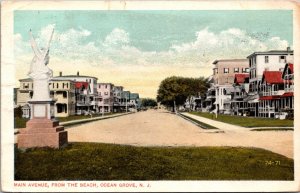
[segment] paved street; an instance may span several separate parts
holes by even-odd
[[[136,113],[114,118],[102,120],[71,127],[67,129],[69,137],[69,141],[74,142],[99,142],[104,143],[127,144],[141,146],[238,146],[263,148],[286,156],[292,158],[293,156],[293,131],[250,131],[247,129],[241,131],[236,128],[223,127],[224,133],[215,133],[214,131],[202,129],[190,122],[178,116],[162,110],[148,110],[148,111]]]

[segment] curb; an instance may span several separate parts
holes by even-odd
[[[202,129],[207,130],[207,133],[223,133],[225,132],[219,129],[220,128],[212,129],[208,129],[207,127],[196,122],[191,118],[187,116],[183,115],[180,113],[177,114],[177,115],[182,118],[194,124]]]

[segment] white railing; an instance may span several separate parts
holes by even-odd
[[[275,107],[259,107],[258,109],[259,113],[275,113]]]
[[[234,94],[234,98],[233,96],[234,99],[239,99],[244,97],[245,96],[241,95]]]
[[[276,91],[262,91],[258,93],[262,96],[268,96],[279,95],[283,95],[285,91],[286,90],[280,90]]]
[[[207,99],[217,98],[216,97],[215,95],[207,95]]]
[[[285,92],[293,92],[294,90],[294,86],[293,85],[289,87],[285,87]]]

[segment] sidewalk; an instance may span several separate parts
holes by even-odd
[[[226,132],[242,132],[249,131],[254,128],[248,128],[240,126],[230,124],[218,121],[217,121],[210,119],[195,115],[193,115],[189,113],[180,113],[188,117],[195,119],[199,121],[210,125],[218,128]]]
[[[122,116],[130,114],[134,113],[133,112],[130,112],[126,113],[121,113],[113,115],[109,115],[98,117],[82,119],[75,120],[63,122],[60,122],[60,125],[63,126],[67,127],[73,125],[84,123],[87,123],[88,122],[100,120],[112,118]],[[15,135],[19,133],[19,129],[21,128],[16,128],[15,127],[14,132]],[[65,129],[67,129],[66,127]]]
[[[70,126],[72,125],[84,123],[94,121],[106,119],[111,118],[122,116],[134,113],[132,112],[128,112],[126,113],[122,113],[114,115],[113,113],[113,115],[109,115],[97,117],[84,119],[75,120],[63,122],[60,122],[60,125],[63,126]]]

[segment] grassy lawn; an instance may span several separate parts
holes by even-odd
[[[26,123],[29,119],[22,118],[16,117],[14,119],[14,128],[25,128],[26,127]]]
[[[215,127],[208,124],[204,123],[200,121],[184,115],[182,113],[181,116],[185,117],[185,118],[190,120],[198,124],[201,128],[206,129],[219,129]]]
[[[241,126],[246,127],[291,127],[294,125],[293,120],[283,120],[267,118],[244,117],[240,116],[235,116],[218,114],[217,119],[215,118],[215,114],[206,113],[202,112],[190,112],[191,114],[196,115],[215,120],[223,122]]]
[[[91,117],[90,115],[70,115],[72,116],[64,117],[57,117],[55,118],[61,122],[63,122],[75,120],[86,119],[91,118]],[[14,128],[25,128],[26,126],[26,122],[30,119],[20,118],[14,118],[15,124],[14,123]],[[92,117],[93,118],[96,117],[100,117],[103,115],[101,114],[94,114]],[[115,114],[119,114],[117,113],[105,113],[105,116]]]
[[[46,148],[30,149],[24,152],[17,149],[15,151],[15,180],[293,180],[293,160],[266,150],[254,148],[228,147],[162,147],[138,147],[119,145],[92,143],[72,143],[65,148],[58,150]],[[278,164],[271,164],[268,162],[275,162]]]

